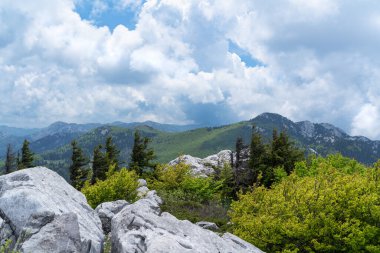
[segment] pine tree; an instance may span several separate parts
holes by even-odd
[[[88,165],[88,161],[84,156],[82,151],[80,147],[78,147],[77,143],[74,139],[71,144],[72,148],[72,164],[70,167],[70,175],[71,185],[78,190],[80,190],[83,186],[85,181],[86,181],[88,173],[87,169],[84,167]]]
[[[31,151],[29,147],[29,141],[25,139],[23,143],[23,145],[21,151],[21,168],[29,168],[34,167],[33,163],[34,159],[33,155],[34,155]]]
[[[225,206],[229,206],[231,204],[232,200],[236,200],[237,195],[236,182],[234,176],[233,171],[231,167],[228,163],[225,163],[222,168],[220,172],[220,181],[222,182],[221,193],[222,202]]]
[[[282,167],[288,175],[294,170],[295,163],[303,158],[303,152],[295,146],[293,142],[290,141],[288,135],[282,131],[278,136],[277,130],[273,130],[271,147],[270,148],[270,152],[266,160],[266,164],[267,166],[263,172],[263,182],[266,187],[270,187],[275,180],[275,175],[274,170],[277,168]]]
[[[20,152],[17,153],[16,164],[17,170],[18,170],[22,169],[22,165],[20,156]]]
[[[120,152],[117,148],[115,144],[113,144],[113,141],[111,136],[109,136],[106,141],[106,143],[105,147],[106,151],[105,158],[107,163],[107,167],[110,167],[111,165],[115,165],[115,170],[119,170],[119,163],[118,159]]]
[[[94,184],[98,178],[99,181],[100,180],[105,180],[106,178],[106,173],[108,170],[106,156],[102,151],[102,146],[100,145],[96,146],[93,153],[93,161],[92,168],[93,172],[91,180],[91,184]]]
[[[235,164],[236,168],[239,168],[242,164],[241,157],[241,153],[243,149],[244,145],[243,143],[243,139],[240,137],[238,137],[236,141],[235,147],[236,149],[236,160]]]
[[[252,186],[253,184],[257,182],[258,176],[261,171],[262,174],[266,167],[264,163],[265,162],[266,150],[265,146],[263,143],[260,133],[257,132],[254,126],[253,126],[252,130],[252,134],[250,146],[250,152],[248,168],[247,183],[248,186]]]
[[[5,170],[5,174],[7,174],[15,170],[16,164],[16,158],[14,152],[13,152],[11,144],[8,144],[7,147],[6,154],[5,167],[4,165]]]
[[[156,159],[155,158],[154,150],[148,147],[150,140],[148,137],[141,138],[139,131],[136,130],[134,136],[134,143],[132,151],[131,158],[130,168],[136,171],[138,175],[141,175],[145,168],[153,168],[155,164],[152,164],[152,160]]]

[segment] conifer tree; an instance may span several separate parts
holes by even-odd
[[[70,175],[71,185],[78,190],[80,190],[83,186],[85,181],[86,181],[88,173],[87,169],[84,167],[88,165],[88,161],[84,156],[82,150],[78,145],[76,141],[75,140],[71,142],[72,150],[72,164],[70,167]]]
[[[22,169],[22,165],[21,161],[20,152],[17,153],[16,164],[17,170],[18,170]]]
[[[115,170],[119,170],[119,163],[118,159],[120,151],[117,148],[115,144],[114,144],[111,136],[109,136],[106,141],[106,143],[105,147],[106,151],[105,158],[107,163],[107,167],[112,166],[110,165],[115,165]]]
[[[229,206],[232,201],[236,199],[237,195],[235,194],[237,193],[236,184],[232,168],[231,167],[228,163],[225,163],[221,169],[220,174],[220,181],[222,182],[221,193],[222,202],[225,206]]]
[[[141,137],[139,132],[137,129],[134,134],[134,143],[132,151],[131,158],[130,168],[136,171],[138,175],[141,175],[144,169],[147,168],[153,168],[155,164],[152,164],[152,160],[155,159],[155,155],[153,149],[149,148],[150,139],[147,137]]]
[[[243,141],[244,140],[240,137],[238,137],[236,141],[235,147],[236,151],[236,160],[235,164],[236,168],[239,168],[240,167],[242,163],[241,158],[241,153],[244,146]]]
[[[11,144],[8,144],[7,147],[6,154],[5,167],[4,165],[5,170],[5,174],[7,174],[15,170],[16,164],[16,158],[14,152],[13,152]]]
[[[266,187],[270,187],[275,180],[275,175],[274,170],[277,168],[282,167],[288,175],[294,170],[295,164],[296,162],[301,160],[303,156],[302,151],[295,146],[293,142],[290,141],[288,135],[282,131],[279,136],[276,128],[272,135],[272,142],[270,147],[270,151],[266,160],[266,164],[267,166],[263,172],[263,182]]]
[[[93,153],[93,161],[92,168],[93,172],[91,180],[92,185],[93,184],[95,183],[97,179],[100,180],[105,180],[106,178],[106,173],[108,170],[107,162],[106,160],[106,156],[102,151],[102,146],[100,145],[96,146]]]
[[[33,155],[34,155],[31,151],[29,147],[29,141],[25,139],[23,143],[23,145],[21,151],[21,168],[30,168],[34,166],[33,163],[34,159]]]
[[[265,169],[265,163],[266,149],[261,137],[260,133],[256,130],[254,126],[253,126],[252,130],[252,134],[250,146],[249,166],[247,178],[247,185],[250,186],[257,182],[257,179],[260,172],[262,173]]]

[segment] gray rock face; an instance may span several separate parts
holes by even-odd
[[[205,229],[213,230],[214,231],[219,230],[219,228],[215,223],[204,221],[200,221],[202,222],[198,222],[195,224]]]
[[[105,234],[108,234],[111,230],[111,221],[115,214],[116,214],[122,210],[125,206],[130,204],[127,201],[123,200],[116,200],[118,201],[109,202],[105,202],[101,204],[96,207],[95,211],[98,215],[102,223],[102,227]]]
[[[149,191],[146,199],[141,199],[133,204],[126,206],[117,214],[112,218],[112,229],[111,236],[113,253],[127,253],[131,252],[140,253],[215,253],[257,253],[263,252],[250,244],[230,234],[226,234],[222,237],[211,231],[202,228],[186,220],[182,221],[177,219],[169,213],[161,213],[159,205],[161,201],[154,191]]]
[[[19,171],[0,177],[0,226],[5,228],[4,232],[1,228],[0,239],[1,243],[8,238],[13,238],[17,239],[16,249],[21,252],[89,252],[94,253],[102,251],[102,247],[104,236],[101,227],[101,222],[99,218],[87,203],[86,199],[83,194],[77,191],[56,173],[46,168],[41,167],[37,167]]]
[[[204,177],[209,176],[215,173],[214,168],[217,167],[222,167],[226,163],[231,165],[231,157],[233,160],[233,152],[229,150],[223,150],[217,154],[209,156],[203,159],[195,157],[189,155],[185,155],[177,158],[169,162],[169,165],[175,165],[181,162],[190,165],[191,170],[193,175]]]

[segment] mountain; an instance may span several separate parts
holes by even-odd
[[[308,153],[315,153],[325,156],[325,155],[338,152],[345,156],[351,157],[365,164],[372,164],[380,158],[380,142],[371,140],[365,137],[359,136],[350,136],[342,130],[330,124],[324,123],[313,123],[308,121],[294,122],[278,114],[270,113],[264,113],[251,120],[225,126],[204,128],[174,134],[170,133],[165,133],[152,140],[160,161],[166,162],[182,154],[188,154],[199,157],[205,157],[209,155],[214,154],[224,149],[234,149],[235,143],[237,137],[242,137],[245,144],[249,145],[253,125],[257,127],[267,142],[271,140],[273,129],[284,131],[291,137],[298,146],[304,149]]]
[[[103,125],[99,123],[78,124],[74,123],[67,123],[58,121],[52,124],[45,128],[39,129],[39,131],[34,133],[35,134],[30,135],[30,139],[33,141],[52,135],[59,134],[70,134],[85,133],[91,130],[99,127]]]
[[[204,125],[195,124],[191,125],[185,125],[165,124],[159,123],[151,121],[138,122],[126,123],[117,121],[110,124],[108,125],[115,126],[126,128],[135,128],[141,126],[148,126],[157,130],[165,132],[181,132],[199,128],[204,127],[206,126]]]
[[[31,142],[31,149],[37,153],[38,163],[56,170],[62,175],[67,177],[71,154],[70,142],[75,138],[88,157],[92,156],[93,148],[99,144],[104,144],[107,137],[112,136],[115,143],[121,151],[120,160],[127,166],[133,143],[133,133],[136,128],[144,135],[152,139],[151,146],[155,151],[158,162],[166,163],[181,155],[187,154],[198,157],[205,157],[217,153],[221,150],[227,149],[234,150],[236,137],[242,137],[245,144],[249,144],[253,125],[260,131],[265,141],[270,141],[273,129],[280,131],[286,131],[293,141],[307,153],[316,153],[324,156],[328,154],[340,152],[345,156],[352,157],[365,164],[371,164],[380,158],[380,143],[361,136],[350,136],[342,130],[330,124],[324,123],[313,123],[309,121],[294,122],[278,114],[270,113],[264,113],[250,120],[222,126],[212,127],[206,127],[179,132],[181,127],[185,129],[193,126],[179,126],[152,122],[138,123],[129,123],[115,122],[107,125],[95,124],[71,124],[58,122],[32,135],[42,137]],[[22,142],[21,137],[11,137],[7,136],[7,141]]]

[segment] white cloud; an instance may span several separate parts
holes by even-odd
[[[380,134],[380,111],[379,107],[372,104],[366,104],[361,107],[359,112],[354,118],[352,125],[352,133],[356,135],[362,135],[371,138],[377,138]]]
[[[374,10],[379,9],[380,5],[376,0],[367,0],[364,4],[338,0],[299,0],[269,1],[228,0],[224,1],[208,0],[163,0],[133,1],[127,0],[95,1],[92,9],[93,15],[115,8],[136,10],[136,28],[132,31],[121,24],[111,31],[106,27],[98,27],[82,19],[74,10],[79,0],[37,0],[32,3],[4,0],[0,2],[0,91],[3,97],[0,101],[0,117],[3,123],[22,126],[44,125],[56,120],[76,121],[153,120],[164,122],[189,123],[200,120],[224,120],[220,115],[226,114],[225,121],[247,119],[266,111],[278,112],[295,120],[323,121],[333,123],[352,133],[380,139],[380,132],[376,130],[380,105],[376,102],[379,98],[380,67],[378,46],[380,42],[378,15]],[[260,61],[262,65],[250,67],[242,61],[237,53],[229,52],[230,41],[249,53],[251,57]]]

